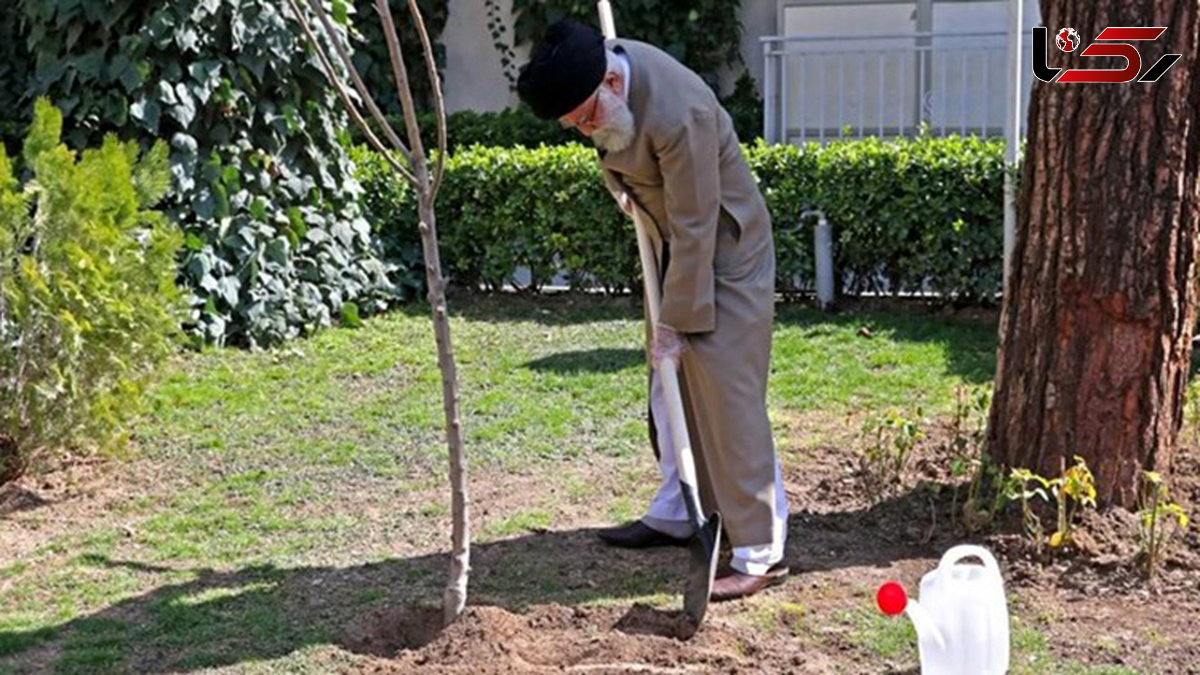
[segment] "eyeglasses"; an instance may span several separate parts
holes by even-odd
[[[600,97],[599,88],[592,96],[592,102],[585,114],[581,114],[576,120],[571,121],[564,117],[559,119],[559,123],[563,129],[571,129],[586,126],[590,126],[598,111],[598,105]]]

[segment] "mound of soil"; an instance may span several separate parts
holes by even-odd
[[[637,604],[630,609],[568,607],[552,604],[533,607],[521,615],[491,606],[469,607],[456,622],[442,629],[439,609],[412,607],[376,612],[363,618],[352,629],[344,646],[352,651],[376,655],[365,672],[386,673],[538,673],[547,672],[628,673],[737,672],[739,637],[711,625],[687,643],[677,638],[681,631],[680,615]]]

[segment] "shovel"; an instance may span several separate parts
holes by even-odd
[[[715,575],[722,529],[720,514],[715,511],[706,519],[703,513],[697,488],[696,471],[682,401],[675,358],[669,357],[661,360],[657,366],[668,411],[668,428],[671,433],[681,489],[694,534],[688,545],[690,560],[684,595],[684,617],[687,624],[685,638],[695,633],[705,616]],[[638,245],[643,271],[645,297],[652,333],[656,342],[661,299],[658,264],[647,232],[649,216],[630,198],[630,204],[637,234]]]

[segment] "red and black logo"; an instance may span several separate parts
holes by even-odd
[[[1078,34],[1074,28],[1062,28],[1056,36],[1056,42],[1059,49],[1065,52],[1073,52],[1078,48],[1080,40]]]
[[[1125,83],[1135,81],[1148,83],[1157,81],[1181,58],[1182,54],[1165,54],[1139,78],[1142,62],[1140,52],[1129,42],[1158,40],[1166,31],[1167,27],[1107,27],[1079,55],[1084,57],[1119,56],[1126,60],[1126,67],[1122,69],[1072,69],[1052,68],[1047,65],[1048,33],[1046,26],[1033,27],[1032,64],[1034,75],[1043,82],[1074,83]],[[1080,43],[1079,34],[1072,28],[1063,28],[1055,34],[1055,42],[1059,49],[1068,53],[1075,52]]]

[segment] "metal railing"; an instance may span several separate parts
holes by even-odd
[[[1008,79],[1006,32],[975,32],[971,33],[910,33],[805,37],[762,37],[764,60],[764,137],[771,143],[823,142],[843,138],[914,136],[923,128],[933,135],[960,135],[1000,136],[1004,134]],[[1032,73],[1022,73],[1022,110],[1027,106]],[[1030,36],[1025,35],[1022,48],[1028,54]]]

